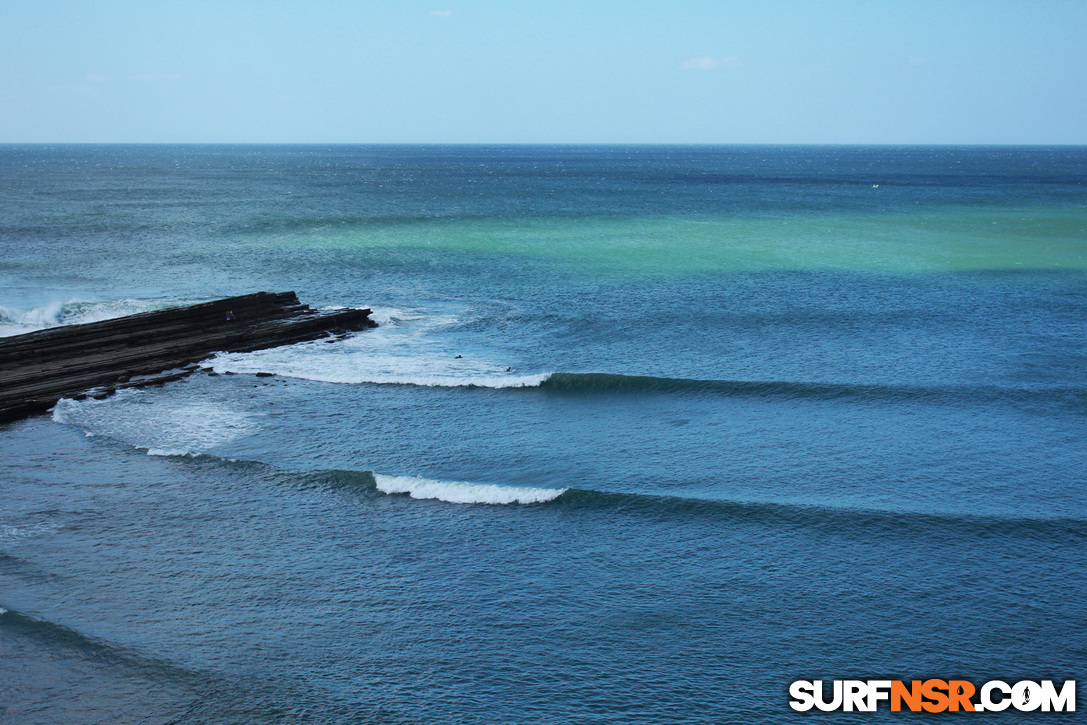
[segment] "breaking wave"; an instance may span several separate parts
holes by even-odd
[[[321,341],[247,353],[219,354],[208,363],[219,373],[246,373],[269,372],[286,377],[341,384],[409,385],[423,387],[456,387],[506,389],[537,389],[551,393],[579,395],[658,393],[789,399],[835,400],[842,399],[896,402],[984,403],[989,402],[1055,403],[1087,408],[1087,387],[1011,387],[996,385],[911,385],[775,380],[700,379],[598,372],[530,371],[516,370],[499,349],[485,348],[459,349],[462,336],[456,333],[472,321],[468,313],[438,314],[419,309],[375,308],[373,317],[381,326],[331,345]]]
[[[446,503],[492,505],[531,504],[568,510],[665,520],[677,517],[687,521],[694,517],[732,527],[804,528],[833,536],[877,536],[886,541],[943,538],[960,541],[963,536],[1012,538],[1027,541],[1033,545],[1082,544],[1087,538],[1087,521],[1074,517],[1047,517],[963,514],[847,507],[812,503],[708,498],[576,488],[539,488],[382,474],[366,470],[283,468],[258,461],[233,459],[207,454],[184,454],[175,459],[179,465],[226,467],[236,472],[265,480],[268,484],[285,485],[307,490],[317,489],[439,501]]]
[[[470,362],[460,365],[455,361],[384,357],[363,362],[342,354],[339,359],[308,354],[316,344],[307,344],[253,353],[220,355],[211,362],[216,372],[252,373],[269,372],[286,377],[333,383],[512,389],[532,388],[555,394],[593,395],[655,393],[708,395],[773,399],[848,400],[895,402],[981,403],[1004,402],[1067,404],[1080,408],[1087,407],[1087,387],[1049,387],[1023,388],[988,385],[909,386],[905,385],[742,380],[713,380],[644,376],[591,372],[553,372],[523,373],[475,367]]]
[[[407,494],[414,499],[434,499],[450,503],[509,504],[527,504],[551,501],[562,495],[568,489],[529,488],[492,484],[434,480],[402,476],[392,476],[373,474],[376,489],[387,494]]]
[[[23,308],[0,306],[0,337],[16,335],[56,326],[89,323],[145,312],[158,310],[192,303],[199,300],[183,300],[161,299],[151,300],[129,299],[102,301],[89,301],[73,300],[65,302],[55,302],[28,308]]]
[[[472,321],[468,314],[440,314],[411,309],[375,308],[372,317],[380,326],[330,345],[320,341],[246,353],[223,353],[208,361],[216,373],[248,373],[269,372],[286,377],[341,384],[390,384],[435,387],[477,387],[500,388],[536,387],[547,377],[547,373],[524,373],[515,370],[497,349],[461,349],[461,337],[448,333]]]
[[[494,505],[529,504],[652,518],[697,517],[731,526],[747,526],[814,529],[833,536],[877,535],[886,540],[940,537],[1012,537],[1046,545],[1058,542],[1081,544],[1087,536],[1087,521],[1080,518],[951,513],[845,507],[812,503],[708,498],[589,489],[573,487],[551,488],[437,479],[379,473],[367,470],[285,468],[253,460],[227,458],[196,449],[158,448],[128,443],[153,455],[173,457],[179,465],[225,467],[275,483],[309,489],[346,490],[452,503]]]
[[[917,538],[1007,537],[1030,541],[1036,544],[1081,543],[1087,538],[1087,522],[1078,518],[1050,518],[959,514],[843,507],[801,503],[707,498],[597,490],[584,488],[532,488],[507,485],[438,480],[343,469],[307,470],[284,469],[253,461],[233,461],[212,456],[177,459],[187,465],[223,465],[290,485],[312,488],[368,492],[455,503],[484,504],[531,504],[562,509],[658,519],[695,517],[733,527],[747,526],[809,529],[836,536],[876,535],[885,540],[913,540]]]

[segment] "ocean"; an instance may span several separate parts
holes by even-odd
[[[312,307],[371,307],[380,326],[331,345],[322,341],[207,360],[211,370],[161,387],[123,391],[105,400],[62,400],[52,413],[0,427],[0,721],[14,723],[519,723],[707,723],[943,721],[939,714],[792,711],[788,686],[797,679],[1084,680],[1087,662],[1087,147],[591,146],[6,146],[0,146],[0,335],[261,291],[294,291]],[[988,717],[1010,723],[1043,716],[1011,710]],[[1072,722],[1076,714],[1048,713],[1046,722]]]

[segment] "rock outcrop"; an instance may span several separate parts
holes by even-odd
[[[109,394],[118,388],[160,383],[192,373],[200,361],[217,352],[246,352],[324,338],[333,338],[374,326],[370,309],[314,310],[300,303],[295,292],[275,293],[259,292],[200,304],[138,314],[92,323],[58,327],[0,339],[0,423],[47,411],[62,397],[78,397],[90,391],[97,395]]]

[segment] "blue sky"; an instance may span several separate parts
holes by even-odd
[[[522,2],[501,0],[231,2],[0,0],[0,142],[631,143],[1087,143],[1087,3],[1082,0],[839,2],[632,0]]]

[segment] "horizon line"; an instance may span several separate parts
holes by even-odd
[[[927,142],[923,143],[883,142],[866,143],[862,142],[430,142],[280,141],[269,142],[261,141],[0,141],[0,146],[326,146],[451,147],[1021,147],[1087,147],[1087,142]]]

